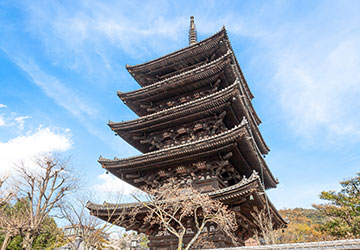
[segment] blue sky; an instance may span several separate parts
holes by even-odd
[[[72,155],[76,171],[85,175],[86,184],[95,196],[115,187],[125,188],[110,175],[105,175],[97,160],[100,155],[109,158],[116,156],[120,158],[138,154],[136,150],[114,135],[106,124],[108,120],[119,121],[135,118],[135,114],[118,99],[116,91],[128,91],[140,88],[126,71],[125,66],[141,63],[187,46],[188,38],[189,17],[194,14],[199,40],[208,37],[225,25],[240,65],[255,97],[253,101],[256,110],[263,122],[259,127],[271,151],[266,159],[271,170],[280,182],[278,188],[268,191],[272,201],[278,208],[291,207],[311,207],[312,203],[319,202],[318,195],[322,190],[339,189],[338,182],[359,172],[360,160],[360,26],[360,1],[120,1],[1,1],[0,7],[0,166],[3,174],[12,170],[13,162],[49,151],[65,152]]]

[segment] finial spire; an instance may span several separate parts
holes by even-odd
[[[194,21],[194,16],[192,16],[190,17],[190,21],[189,38],[189,45],[193,45],[193,44],[197,43],[197,34],[196,27]]]

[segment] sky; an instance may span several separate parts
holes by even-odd
[[[28,161],[37,155],[49,152],[61,152],[72,156],[74,169],[85,178],[85,184],[94,197],[115,190],[130,193],[131,188],[104,171],[97,161],[100,155],[106,158],[134,156],[140,153],[113,133],[106,124],[108,120],[121,121],[137,118],[135,114],[115,95],[118,90],[124,92],[141,88],[125,69],[126,64],[132,65],[142,63],[187,46],[188,40],[189,17],[194,15],[199,40],[205,39],[221,29],[225,25],[236,56],[254,96],[253,104],[262,122],[260,130],[271,151],[266,157],[267,164],[280,183],[277,188],[268,191],[271,200],[277,208],[311,207],[312,203],[320,203],[318,196],[322,190],[339,190],[339,181],[354,176],[360,166],[360,21],[360,1],[310,1],[136,1],[0,1],[0,175],[6,175],[13,172],[14,165],[21,160]]]

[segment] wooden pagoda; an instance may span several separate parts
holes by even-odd
[[[236,233],[242,242],[251,237],[256,229],[251,213],[255,207],[269,209],[274,224],[278,227],[286,224],[265,194],[265,189],[275,188],[278,182],[269,169],[263,157],[270,151],[257,127],[261,122],[254,109],[251,101],[253,97],[232,49],[225,27],[215,34],[198,43],[193,16],[191,18],[189,37],[189,46],[167,55],[142,64],[125,67],[142,88],[126,93],[118,92],[117,94],[122,101],[140,117],[138,119],[122,122],[111,122],[107,123],[115,133],[144,154],[123,159],[107,159],[100,157],[99,161],[103,168],[124,181],[136,187],[148,186],[156,187],[174,176],[179,182],[191,183],[202,192],[206,192],[214,199],[220,200],[238,213],[239,227]],[[140,222],[137,227],[120,224],[127,229],[150,234],[150,249],[173,249],[177,245],[169,234],[156,230],[149,230],[150,225],[145,225]],[[93,214],[108,221],[108,209],[113,208],[120,208],[136,206],[136,204],[113,204],[105,203],[101,205],[88,203],[88,207]],[[219,235],[215,242],[218,247],[226,247],[232,244],[224,235]]]

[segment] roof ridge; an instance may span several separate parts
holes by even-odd
[[[118,91],[118,95],[121,94],[123,94],[135,92],[148,89],[154,87],[155,85],[159,85],[164,84],[164,83],[180,77],[195,71],[200,70],[209,66],[210,65],[218,63],[220,61],[230,55],[234,53],[229,49],[225,54],[215,60],[205,64],[197,67],[193,69],[188,70],[179,74],[177,74],[169,78],[164,79],[160,81],[155,82],[149,85],[147,85],[139,89],[132,91],[124,92]]]
[[[213,195],[224,192],[232,190],[237,188],[254,181],[256,180],[260,180],[260,176],[259,176],[257,171],[255,170],[253,170],[253,172],[248,179],[245,175],[244,175],[240,182],[231,186],[221,189],[207,193],[209,195]]]
[[[209,196],[214,195],[239,188],[259,179],[260,178],[257,172],[256,173],[255,169],[249,178],[247,178],[244,176],[242,180],[236,184],[233,185],[228,187],[224,188],[211,192],[206,193],[202,193],[202,195],[207,195]],[[138,202],[122,203],[118,203],[120,204],[115,203],[103,202],[103,204],[97,204],[89,201],[85,204],[87,208],[92,207],[106,207],[108,208],[117,206],[118,207],[125,207],[133,205],[139,205],[142,204]]]
[[[234,83],[229,86],[214,93],[204,96],[200,98],[189,101],[166,109],[161,110],[157,112],[143,116],[131,120],[120,122],[113,122],[109,120],[108,125],[115,124],[124,124],[132,122],[138,120],[143,119],[145,120],[153,116],[155,116],[161,113],[163,113],[171,111],[171,110],[186,106],[190,106],[190,105],[195,103],[196,102],[200,102],[208,98],[210,98],[214,96],[224,92],[228,90],[237,86],[238,86],[239,81],[238,77],[234,82]]]
[[[169,151],[186,146],[203,142],[207,140],[213,139],[217,137],[220,137],[224,135],[229,134],[237,129],[241,127],[246,126],[247,129],[249,129],[247,125],[248,123],[247,118],[243,117],[242,121],[237,125],[230,129],[215,135],[202,137],[197,140],[193,141],[185,141],[185,142],[171,147],[163,148],[158,150],[145,153],[137,156],[133,156],[125,158],[120,159],[122,160],[126,160],[141,156],[149,155],[161,152],[168,151]],[[113,160],[104,158],[100,156],[98,161],[100,162],[104,161],[109,162],[119,160],[121,160],[115,156]]]

